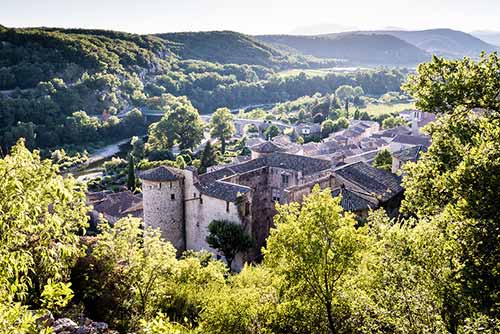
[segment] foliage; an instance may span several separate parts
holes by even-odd
[[[376,153],[373,163],[374,168],[375,167],[390,172],[392,168],[392,156],[388,149],[384,149]]]
[[[417,100],[416,107],[422,111],[441,114],[451,112],[462,106],[467,110],[478,108],[500,111],[500,102],[497,97],[500,89],[500,78],[497,74],[500,69],[500,60],[496,52],[488,55],[482,54],[478,62],[468,58],[457,60],[448,60],[434,56],[431,62],[420,64],[417,70],[417,74],[411,76],[403,88]]]
[[[220,108],[215,111],[210,120],[209,126],[211,130],[211,136],[217,138],[221,141],[221,153],[224,154],[226,146],[226,140],[230,139],[235,132],[235,128],[232,115],[229,109],[225,108]]]
[[[387,118],[382,121],[382,128],[385,129],[389,129],[402,125],[406,126],[408,123],[403,119],[404,118],[391,116]]]
[[[199,173],[205,173],[207,170],[207,168],[216,165],[217,161],[216,162],[217,158],[216,152],[210,141],[207,141],[205,145],[204,149],[201,154],[201,161],[199,169],[198,168]]]
[[[209,234],[206,238],[207,243],[213,248],[218,250],[222,253],[226,260],[229,268],[232,269],[231,265],[236,255],[246,251],[251,247],[253,243],[251,238],[244,229],[244,227],[238,224],[223,220],[214,220],[209,224],[208,229]]]
[[[362,255],[367,243],[365,228],[355,228],[356,222],[353,216],[344,213],[339,203],[340,199],[332,197],[329,189],[321,191],[317,185],[309,196],[305,199],[301,208],[297,202],[277,207],[278,213],[275,217],[276,228],[271,231],[264,254],[266,265],[271,267],[284,276],[288,287],[287,294],[302,301],[307,300],[311,303],[316,305],[325,319],[325,326],[333,333],[338,332],[342,326],[335,315],[336,310],[343,307],[345,302],[342,295],[343,287],[348,276],[355,273],[361,261]]]
[[[263,133],[266,138],[270,140],[275,137],[281,134],[281,131],[279,127],[273,124],[271,125],[269,125],[264,131],[264,133]]]

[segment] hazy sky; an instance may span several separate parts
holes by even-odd
[[[139,33],[148,33],[178,31],[223,30],[233,30],[251,34],[274,33],[289,33],[298,27],[319,24],[336,24],[356,27],[360,29],[376,29],[386,27],[400,27],[410,29],[420,29],[446,27],[468,31],[477,30],[500,30],[500,21],[498,17],[500,10],[500,0],[309,0],[305,1],[283,0],[146,0],[138,1],[124,0],[0,0],[0,24],[12,27],[37,26],[77,27],[111,29]]]

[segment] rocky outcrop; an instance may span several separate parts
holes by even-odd
[[[118,334],[118,332],[109,329],[107,323],[101,322],[95,322],[87,318],[85,319],[79,324],[68,318],[61,318],[54,321],[51,326],[55,334]]]

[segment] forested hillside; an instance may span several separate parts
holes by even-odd
[[[141,110],[163,110],[169,102],[167,95],[187,96],[200,113],[210,113],[220,106],[233,108],[253,104],[278,102],[316,93],[329,93],[342,85],[361,86],[367,94],[380,94],[398,90],[405,75],[395,70],[386,70],[347,74],[331,74],[313,77],[304,75],[280,76],[277,72],[280,68],[309,67],[322,63],[312,58],[288,56],[236,33],[209,33],[208,40],[218,39],[213,55],[208,42],[196,42],[197,48],[190,48],[201,34],[188,34],[153,36],[144,36],[112,31],[46,28],[34,29],[5,29],[0,30],[0,144],[5,152],[21,137],[26,138],[28,147],[50,148],[76,144],[103,143],[144,133]],[[165,40],[167,36],[177,41]],[[237,64],[224,62],[242,62]]]
[[[255,37],[260,41],[279,48],[292,49],[303,54],[324,58],[335,58],[346,59],[358,64],[373,65],[414,65],[429,59],[429,55],[424,51],[411,44],[393,36],[388,35],[351,33],[338,34],[325,36],[302,36],[280,35],[265,35]]]

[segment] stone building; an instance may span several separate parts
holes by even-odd
[[[275,203],[301,202],[304,196],[309,194],[315,185],[325,188],[337,189],[344,188],[360,194],[365,201],[355,207],[356,211],[377,207],[398,195],[401,189],[392,184],[398,180],[390,173],[382,172],[387,182],[377,182],[372,179],[382,176],[372,167],[364,163],[344,166],[339,169],[332,168],[332,161],[285,153],[278,145],[266,145],[257,147],[258,152],[253,152],[253,159],[199,175],[192,169],[181,170],[164,166],[153,169],[140,174],[143,186],[143,204],[145,225],[161,229],[164,239],[171,241],[180,252],[187,249],[196,250],[208,250],[219,256],[216,251],[210,248],[206,241],[208,234],[208,225],[214,220],[225,220],[242,225],[246,232],[253,237],[255,247],[244,255],[240,255],[233,262],[233,268],[237,270],[247,261],[258,261],[261,255],[260,250],[265,244],[270,229],[273,225],[273,217],[276,213]],[[359,173],[371,174],[363,178]]]

